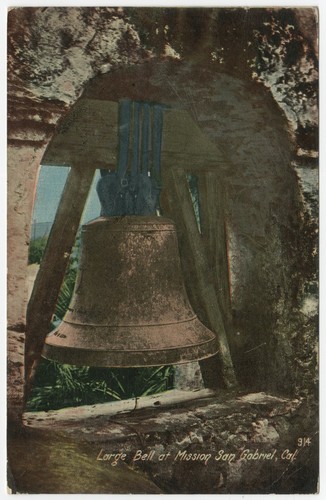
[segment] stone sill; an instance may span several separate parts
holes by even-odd
[[[24,426],[37,429],[48,428],[67,431],[71,433],[82,433],[93,441],[102,439],[113,441],[127,438],[136,433],[150,433],[174,431],[178,428],[200,425],[204,422],[214,421],[236,414],[270,417],[288,414],[296,410],[301,404],[299,400],[291,400],[269,395],[263,392],[240,395],[225,393],[217,394],[209,389],[203,389],[195,392],[191,391],[171,390],[158,395],[142,397],[137,400],[131,399],[116,402],[67,408],[45,412],[26,412],[23,418]],[[135,425],[135,431],[131,428]]]
[[[9,454],[15,491],[22,493],[195,493],[199,494],[228,493],[316,493],[318,486],[318,433],[317,412],[310,401],[277,397],[262,392],[247,394],[217,393],[205,389],[194,392],[175,390],[138,399],[135,409],[135,400],[131,400],[44,412],[25,412],[23,431],[9,436]],[[303,436],[311,437],[311,446],[304,448],[298,448],[298,438]],[[243,453],[250,453],[253,458],[243,459]],[[255,459],[255,452],[261,458]]]

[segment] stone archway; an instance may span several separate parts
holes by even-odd
[[[281,299],[289,309],[291,302],[284,299],[289,287],[287,272],[291,262],[284,260],[282,275],[276,276],[277,263],[288,242],[281,235],[279,227],[291,227],[298,215],[298,193],[295,188],[295,177],[290,168],[291,150],[291,140],[286,138],[286,125],[283,116],[264,90],[231,76],[176,62],[147,63],[129,68],[117,70],[89,81],[79,102],[85,98],[103,101],[128,98],[163,102],[177,109],[186,109],[209,140],[224,152],[225,165],[219,161],[216,168],[221,183],[227,192],[226,207],[228,225],[233,318],[236,328],[230,329],[229,339],[240,381],[248,387],[270,389],[270,385],[263,380],[277,380],[276,373],[270,378],[270,371],[276,357],[282,353],[283,344],[271,350],[271,343],[279,341],[272,336],[276,321],[276,310]],[[188,289],[191,297],[195,292],[191,289],[191,277],[188,272]],[[89,109],[88,122],[99,120]],[[283,372],[289,369],[285,361],[280,361]],[[255,385],[257,370],[261,370],[259,383]],[[248,298],[244,292],[248,287],[253,290]],[[205,313],[199,310],[202,321],[206,322]],[[259,364],[262,354],[265,361],[263,367]],[[205,156],[203,156],[203,169],[205,166]],[[255,354],[245,356],[248,351]],[[247,368],[251,366],[255,367],[252,371]],[[273,356],[267,354],[272,350]]]

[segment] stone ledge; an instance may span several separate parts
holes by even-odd
[[[73,433],[91,435],[92,441],[97,436],[103,436],[101,429],[105,428],[105,440],[117,439],[118,435],[126,436],[133,433],[129,431],[133,425],[137,425],[137,432],[151,433],[156,432],[174,430],[179,427],[200,424],[204,421],[216,420],[236,414],[265,416],[269,417],[291,413],[297,409],[301,404],[300,400],[290,400],[269,395],[262,392],[242,395],[218,394],[208,388],[194,392],[188,391],[173,390],[157,395],[144,397],[137,400],[131,399],[123,401],[61,409],[44,412],[25,412],[23,421],[26,426],[39,429],[51,426],[59,430],[64,429]],[[108,423],[113,424],[107,428]]]
[[[315,493],[317,489],[318,453],[317,411],[311,401],[283,398],[263,393],[245,394],[215,394],[207,389],[191,393],[178,390],[139,399],[136,409],[134,400],[46,412],[24,413],[24,435],[9,438],[14,475],[19,492],[98,493],[125,493],[129,487],[130,492],[147,493]],[[29,474],[21,476],[26,467],[26,461],[21,463],[22,457],[26,457],[26,449],[33,449],[28,465]],[[310,437],[309,447],[298,447],[298,437]]]

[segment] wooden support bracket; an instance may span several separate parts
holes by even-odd
[[[201,218],[201,231],[209,268],[209,274],[214,283],[221,312],[227,333],[231,327],[231,303],[229,277],[229,267],[227,251],[227,240],[225,220],[225,191],[216,171],[199,172],[198,179],[198,184],[199,202]]]
[[[34,285],[33,291],[28,305],[27,316],[25,351],[25,400],[29,391],[32,377],[36,366],[41,356],[45,339],[50,330],[51,320],[69,260],[71,251],[74,244],[80,221],[94,175],[94,170],[73,166],[69,173],[47,244],[45,251]]]
[[[212,379],[218,372],[218,364],[220,364],[224,383],[228,388],[236,387],[237,383],[223,320],[213,280],[210,279],[209,266],[206,255],[204,244],[198,230],[185,172],[179,169],[170,169],[166,174],[165,192],[162,198],[162,204],[165,215],[174,219],[181,242],[183,248],[187,248],[187,256],[183,251],[181,257],[187,261],[186,266],[191,269],[192,289],[196,291],[191,298],[195,308],[199,308],[203,311],[208,327],[216,333],[219,351],[213,363],[209,360],[201,362],[202,372],[206,387],[217,387]],[[204,365],[209,366],[206,371]]]

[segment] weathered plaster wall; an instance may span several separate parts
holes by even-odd
[[[30,233],[31,216],[33,207],[33,200],[38,169],[37,164],[39,165],[45,148],[36,149],[32,146],[21,148],[13,146],[9,146],[8,151],[8,162],[10,165],[10,174],[8,177],[8,224],[9,228],[8,241],[8,267],[10,271],[8,274],[8,319],[10,327],[24,325],[26,310],[26,271]]]
[[[176,17],[170,9],[145,10],[98,8],[35,8],[13,9],[9,14],[9,153],[8,159],[9,187],[8,208],[9,258],[8,317],[10,326],[24,324],[27,292],[25,267],[35,184],[43,152],[60,118],[81,94],[92,77],[98,76],[86,89],[85,94],[114,100],[120,97],[163,99],[175,106],[186,107],[209,138],[223,149],[227,162],[220,176],[227,189],[231,260],[234,329],[231,333],[231,348],[240,378],[244,385],[278,391],[309,392],[315,383],[316,351],[316,311],[301,311],[306,284],[316,280],[313,256],[315,240],[315,222],[304,204],[299,182],[291,165],[296,150],[314,139],[313,119],[307,129],[296,109],[293,116],[297,118],[291,128],[270,94],[252,80],[252,58],[263,49],[275,58],[275,25],[271,33],[264,33],[264,22],[272,23],[270,11],[242,11],[198,10],[196,14],[181,9]],[[310,39],[305,39],[294,16],[296,46],[312,65],[314,61]],[[277,81],[267,80],[274,67],[259,69],[259,78],[274,90]],[[284,83],[282,91],[286,98],[282,104],[284,111],[291,108],[291,86]],[[285,57],[294,40],[283,30]],[[261,41],[273,35],[273,44],[266,48]],[[299,62],[292,78],[300,78],[306,69],[301,74]],[[306,196],[316,188],[305,183]],[[313,19],[312,11],[308,8],[305,19]],[[302,173],[312,169],[301,162]],[[262,33],[263,39],[252,32],[254,28]],[[246,50],[238,50],[246,43]],[[315,98],[311,92],[309,102]]]

